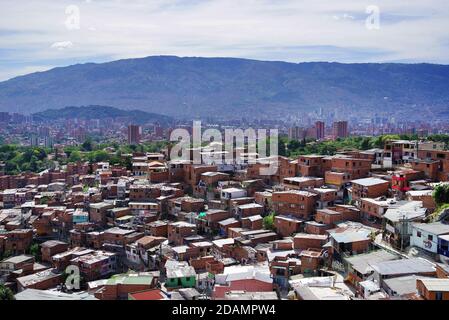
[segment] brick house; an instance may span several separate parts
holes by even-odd
[[[326,235],[307,234],[303,233],[300,233],[295,235],[293,239],[294,243],[294,249],[297,249],[304,250],[312,248],[321,249],[324,244],[328,241],[328,236]]]
[[[290,191],[273,192],[272,201],[273,209],[277,214],[282,215],[291,215],[303,219],[308,220],[311,215],[315,212],[316,202],[316,195],[313,193],[305,191],[290,190]]]
[[[0,275],[8,275],[11,273],[22,269],[26,272],[32,272],[34,263],[35,263],[35,259],[33,256],[27,255],[16,255],[18,256],[13,256],[0,261]]]
[[[64,242],[55,240],[50,240],[41,244],[41,258],[43,262],[46,262],[51,263],[52,261],[52,256],[59,253],[66,251],[68,248],[68,244]]]
[[[383,215],[385,214],[389,207],[393,205],[396,201],[392,198],[390,199],[383,197],[375,199],[369,198],[361,198],[359,206],[362,216],[362,222],[368,225],[380,227],[382,224]]]
[[[297,170],[297,164],[285,157],[279,156],[274,157],[259,158],[255,164],[249,164],[247,169],[247,173],[246,175],[247,179],[259,179],[263,180],[267,184],[278,184],[282,182],[284,178],[296,176]],[[269,168],[274,168],[274,172],[271,176],[265,173],[271,173]]]
[[[196,225],[185,222],[180,221],[178,222],[168,224],[167,237],[170,243],[172,243],[176,245],[183,245],[184,243],[184,238],[192,235],[196,235],[197,231],[196,229]]]
[[[255,230],[262,229],[263,227],[263,220],[262,216],[258,215],[256,215],[247,217],[241,219],[242,224],[242,228],[245,228],[251,230]]]
[[[229,218],[224,220],[223,220],[218,223],[219,224],[220,232],[221,235],[228,235],[229,229],[231,228],[240,227],[242,222],[234,218]]]
[[[91,203],[89,206],[89,220],[94,223],[100,226],[105,226],[107,221],[107,211],[114,208],[114,206],[112,203],[100,202],[98,203]]]
[[[202,213],[196,217],[196,221],[199,232],[203,232],[211,234],[215,232],[218,232],[219,228],[219,222],[226,219],[231,217],[231,213],[228,211],[217,209],[211,209],[203,213]]]
[[[262,205],[255,203],[248,203],[250,204],[245,204],[237,206],[235,209],[235,214],[238,219],[240,219],[251,216],[258,215],[263,215],[264,213],[264,208]]]
[[[212,299],[223,299],[226,293],[232,291],[261,292],[271,292],[274,288],[273,280],[270,275],[270,271],[268,267],[242,266],[237,266],[225,267],[223,273],[215,275],[215,285],[212,294]]]
[[[350,175],[351,179],[358,179],[367,177],[370,171],[372,161],[368,159],[361,159],[344,156],[336,156],[332,158],[332,166],[330,171],[337,172],[346,173]]]
[[[333,225],[338,222],[342,221],[344,219],[342,213],[335,210],[333,210],[329,208],[325,209],[322,209],[318,210],[315,216],[315,220],[316,222],[328,225]]]
[[[431,213],[435,211],[436,205],[435,201],[432,195],[433,194],[433,190],[411,190],[406,193],[406,196],[409,201],[422,201],[424,209],[425,208],[427,208],[429,213]]]
[[[323,186],[324,182],[323,178],[304,176],[306,177],[292,177],[284,178],[283,180],[283,184],[287,189],[292,190],[309,190]]]
[[[254,198],[256,203],[263,206],[264,208],[264,212],[268,212],[272,210],[272,193],[267,191],[262,191],[264,192],[255,192],[254,194]]]
[[[283,237],[287,237],[292,235],[292,234],[300,232],[304,222],[304,220],[292,216],[276,215],[274,218],[274,225],[277,233]]]
[[[114,275],[104,283],[95,281],[88,283],[89,291],[93,293],[96,298],[100,300],[122,300],[128,298],[129,294],[135,293],[155,288],[157,284],[158,278],[151,273],[131,273],[127,274],[122,274]]]
[[[71,260],[71,264],[77,265],[80,269],[80,272],[83,278],[87,281],[93,281],[104,277],[108,275],[113,274],[117,272],[117,267],[118,257],[116,253],[109,252],[103,251],[95,251],[91,253],[75,258]]]
[[[410,169],[407,169],[403,170],[396,171],[392,174],[391,179],[391,183],[392,189],[401,194],[406,192],[410,190],[410,181],[420,179],[422,178],[422,172],[420,171]]]
[[[32,243],[33,235],[33,231],[30,229],[16,229],[11,231],[10,231],[3,234],[4,238],[3,242],[3,252],[9,252],[14,255],[19,254],[23,254],[28,250]],[[2,247],[0,247],[0,252],[2,249]]]
[[[348,173],[344,172],[340,172],[326,171],[325,174],[325,181],[326,185],[331,185],[336,187],[339,189],[350,183],[351,179],[351,175]]]
[[[412,169],[418,171],[423,172],[425,178],[429,179],[433,181],[438,181],[440,165],[440,161],[438,160],[430,160],[414,159],[410,161],[410,162],[412,166]]]
[[[324,187],[320,187],[322,188],[315,188],[311,191],[317,195],[316,199],[317,203],[317,209],[322,209],[331,206],[333,206],[338,197],[338,193],[337,189]]]
[[[442,279],[436,278],[434,279],[430,278],[424,279],[416,279],[416,287],[419,294],[426,300],[449,300],[449,279]]]
[[[338,227],[328,231],[332,246],[332,252],[334,256],[338,258],[345,254],[351,255],[363,253],[369,251],[372,240],[371,237],[373,230],[358,223],[343,223],[336,226]]]
[[[145,227],[148,228],[150,236],[151,235],[157,237],[167,237],[168,235],[168,222],[158,220],[147,224]]]
[[[46,290],[55,287],[63,282],[64,277],[62,273],[53,269],[48,269],[33,274],[17,278],[16,281],[17,281],[18,293],[26,289],[31,289]]]
[[[304,232],[310,234],[322,235],[326,234],[326,231],[332,228],[332,225],[324,224],[319,222],[313,221],[306,221],[304,224]]]
[[[317,177],[323,177],[326,170],[330,169],[330,161],[326,159],[328,157],[316,155],[305,155],[298,157],[298,170],[300,175],[304,177],[312,176]]]
[[[318,249],[312,250],[314,249],[307,249],[309,250],[305,250],[301,251],[300,256],[301,264],[300,269],[301,267],[301,273],[306,274],[315,274],[319,268],[322,262],[322,250]]]
[[[181,211],[186,212],[194,212],[198,213],[204,210],[205,206],[205,201],[202,199],[193,198],[188,196],[184,196],[186,197],[173,198],[168,200],[168,209],[170,214],[174,216],[177,216]]]
[[[381,179],[375,178],[365,178],[363,179],[351,180],[352,186],[350,194],[353,201],[358,201],[362,198],[375,198],[387,195],[389,187],[389,182]]]

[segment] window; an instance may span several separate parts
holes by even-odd
[[[442,295],[443,297],[442,292],[435,292],[435,299],[438,300],[442,300]]]
[[[417,231],[417,237],[421,238],[419,237],[421,237],[421,232],[419,231]]]
[[[433,241],[433,235],[428,235],[428,239],[429,241]]]

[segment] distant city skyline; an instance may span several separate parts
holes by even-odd
[[[3,0],[0,4],[2,15],[0,22],[0,81],[37,71],[79,63],[112,61],[118,59],[160,55],[216,57],[231,57],[294,62],[319,61],[333,61],[347,63],[382,62],[397,62],[414,63],[423,62],[449,64],[449,8],[445,0],[432,0],[424,2],[394,1],[379,0],[375,1],[345,0],[340,1],[306,0],[261,1],[243,0],[236,3],[223,0],[153,0],[107,1],[101,0],[21,1]]]

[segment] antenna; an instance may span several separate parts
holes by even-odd
[[[419,144],[419,140],[416,140],[415,143],[415,151],[416,149],[415,156],[416,161],[418,158]]]

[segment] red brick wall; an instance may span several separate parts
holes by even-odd
[[[317,210],[316,216],[315,217],[315,221],[325,224],[333,224],[339,221],[342,221],[343,217],[343,215],[341,214],[330,214],[325,211],[321,210]]]
[[[293,240],[294,242],[294,249],[299,249],[304,250],[312,248],[316,248],[319,249],[323,246],[322,245],[326,243],[327,239],[327,237],[326,236],[322,236],[315,238],[311,238],[299,236],[295,236]]]
[[[386,181],[383,183],[374,185],[366,187],[365,192],[363,186],[356,183],[352,183],[352,198],[353,200],[357,200],[361,198],[376,198],[387,194],[389,187],[389,183],[390,182]]]
[[[299,218],[308,219],[309,216],[314,213],[316,200],[315,201],[315,196],[310,196],[299,194],[292,192],[275,192],[272,197],[272,201],[273,209],[277,214],[286,215],[291,215],[295,216]]]
[[[234,281],[227,286],[215,285],[212,295],[212,299],[220,299],[224,298],[226,292],[233,291],[259,292],[268,292],[273,291],[274,287],[272,283],[268,283],[253,279],[247,280],[240,280]]]
[[[290,221],[282,219],[278,217],[275,217],[275,221],[274,222],[276,230],[277,233],[284,237],[290,236],[294,233],[295,233],[299,232],[302,223],[298,221]]]

